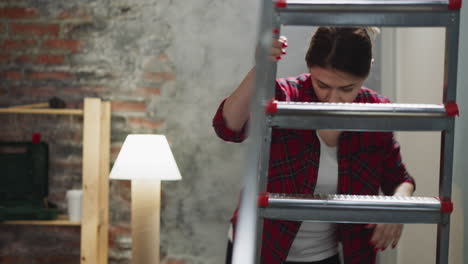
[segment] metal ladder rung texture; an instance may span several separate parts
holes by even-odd
[[[268,205],[261,209],[263,217],[273,219],[283,219],[299,221],[316,221],[337,222],[360,223],[439,223],[441,220],[441,203],[438,199],[430,197],[409,197],[387,196],[340,195],[298,195],[268,194]]]
[[[352,115],[375,116],[401,116],[408,117],[417,116],[438,117],[447,115],[445,107],[446,106],[434,104],[407,104],[385,103],[327,103],[287,102],[277,102],[277,114],[295,114],[318,115]]]
[[[349,11],[364,10],[368,12],[379,11],[431,11],[436,12],[434,11],[448,10],[452,1],[446,0],[369,0],[340,0],[336,1],[332,0],[288,0],[286,1],[277,1],[276,7],[278,11],[299,11],[303,12],[318,11]]]
[[[440,131],[444,130],[448,127],[451,113],[447,111],[445,106],[433,104],[372,104],[368,103],[364,104],[360,103],[308,103],[286,102],[273,102],[274,109],[270,110],[271,116],[269,122],[271,127],[301,129],[343,129],[348,130],[371,131]]]
[[[455,25],[458,21],[459,10],[461,7],[461,0],[350,0],[343,0],[339,1],[327,0],[314,0],[306,1],[277,1],[275,10],[278,14],[278,22],[283,25],[324,26],[371,26],[394,27],[434,27]]]
[[[328,11],[306,12],[281,12],[279,15],[280,24],[284,25],[307,26],[327,26],[358,27],[362,26],[395,27],[446,27],[457,23],[459,16],[451,11],[429,12],[431,11],[411,12],[404,13],[396,11],[381,11],[369,12],[361,10],[355,11]]]

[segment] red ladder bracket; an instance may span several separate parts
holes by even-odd
[[[449,199],[442,199],[439,197],[434,197],[441,202],[441,212],[444,213],[452,213],[453,211],[453,202]]]
[[[263,192],[258,195],[258,207],[268,207],[269,203],[269,193],[267,192]]]
[[[449,10],[460,10],[462,6],[462,0],[449,0]]]
[[[269,114],[273,114],[277,113],[277,104],[275,100],[270,100],[266,105],[266,113]]]
[[[454,102],[447,102],[449,103],[445,104],[446,114],[448,116],[459,116],[459,112],[458,105]]]
[[[287,1],[285,0],[276,0],[275,5],[276,8],[286,8],[287,6]],[[460,1],[462,0],[458,0]]]

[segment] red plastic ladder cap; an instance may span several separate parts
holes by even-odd
[[[449,9],[452,10],[460,10],[462,6],[462,0],[449,0]]]
[[[267,192],[263,192],[265,193],[260,193],[258,197],[258,206],[261,207],[267,207],[269,203],[269,193]]]
[[[447,116],[459,116],[459,111],[458,106],[457,104],[453,102],[450,102],[445,105],[446,113]]]
[[[434,197],[441,202],[441,212],[444,213],[452,213],[453,211],[453,202],[450,200],[441,200],[440,197]]]
[[[287,7],[287,3],[286,0],[277,0],[275,4],[276,8],[285,8]]]
[[[270,114],[274,114],[277,113],[277,105],[275,101],[273,100],[271,100],[271,101],[267,103],[266,108],[266,113]]]

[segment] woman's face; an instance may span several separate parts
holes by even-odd
[[[319,67],[312,67],[310,70],[312,83],[314,91],[320,102],[337,103],[349,103],[354,101],[358,94],[362,85],[366,78],[358,77],[354,76],[354,75],[337,70]]]

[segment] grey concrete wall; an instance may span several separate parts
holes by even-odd
[[[163,207],[161,213],[161,249],[164,263],[193,263],[214,264],[223,263],[228,222],[237,201],[242,178],[243,146],[238,144],[228,144],[217,138],[212,129],[211,120],[220,101],[235,88],[253,64],[253,49],[255,45],[258,1],[201,0],[195,1],[149,0],[77,0],[65,1],[43,0],[6,1],[0,2],[0,37],[2,42],[13,39],[27,39],[31,46],[14,49],[3,49],[0,53],[1,80],[0,95],[0,106],[38,102],[57,94],[72,106],[77,106],[84,96],[96,96],[113,101],[112,136],[112,152],[114,160],[126,135],[130,133],[154,133],[167,135],[182,175],[183,181],[163,183]],[[0,260],[6,263],[39,263],[41,258],[62,263],[79,263],[79,233],[66,227],[46,228],[17,227],[13,228],[2,226],[0,232]],[[80,187],[80,120],[66,120],[59,127],[54,120],[41,127],[45,140],[63,151],[51,151],[52,164],[66,163],[66,167],[74,166],[72,176],[68,175],[69,170],[51,171],[51,199],[58,204],[63,213],[65,209],[64,196],[66,189]],[[111,194],[110,263],[129,263],[130,190],[128,182],[111,182]],[[13,132],[4,125],[1,130],[2,138],[13,140],[28,139],[32,128],[21,117],[5,117],[1,123],[15,124]],[[49,39],[66,39],[76,41],[70,49],[43,49]],[[15,23],[49,26],[17,34],[13,27]],[[75,137],[62,140],[60,131],[73,130]],[[49,57],[57,55],[54,62],[37,58],[44,53]],[[43,237],[48,245],[36,246],[37,237]],[[42,72],[40,80],[32,78],[30,72]]]
[[[236,204],[242,179],[243,145],[225,143],[216,137],[211,127],[211,120],[216,109],[221,100],[230,94],[253,64],[253,50],[255,45],[257,16],[256,1],[207,1],[190,2],[182,1],[170,1],[161,11],[161,16],[166,19],[172,30],[172,39],[167,51],[174,64],[177,77],[174,93],[163,97],[154,107],[165,106],[158,114],[167,116],[167,133],[172,135],[175,154],[182,169],[184,181],[165,185],[166,194],[171,193],[171,202],[167,203],[163,212],[162,243],[170,255],[186,256],[189,263],[223,263],[225,249],[228,221]]]

